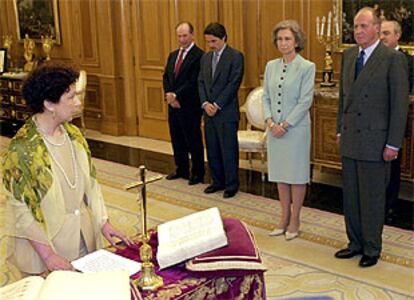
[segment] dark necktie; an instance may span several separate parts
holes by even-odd
[[[213,52],[212,70],[212,76],[214,79],[214,76],[218,62],[219,62],[219,54],[215,52]]]
[[[356,79],[362,70],[364,66],[364,58],[365,54],[364,50],[361,50],[358,57],[356,62],[355,77],[354,79]]]
[[[176,64],[174,74],[175,72],[175,77],[177,77],[179,73],[180,69],[181,66],[183,62],[183,58],[185,51],[186,50],[182,49],[181,48],[180,53]]]

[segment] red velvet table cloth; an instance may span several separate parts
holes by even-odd
[[[156,300],[172,299],[176,300],[181,299],[195,299],[199,300],[210,299],[224,300],[235,299],[243,299],[248,300],[265,299],[265,289],[263,272],[247,271],[243,274],[240,270],[239,275],[233,276],[223,275],[219,270],[208,275],[208,277],[186,270],[185,263],[159,271],[156,259],[156,251],[158,243],[156,232],[152,231],[149,243],[153,250],[154,263],[156,273],[164,278],[164,286],[157,290],[152,292],[142,292],[133,287],[132,290],[132,300],[141,299],[158,299]],[[140,262],[139,251],[140,242],[132,246],[116,250],[117,254]],[[131,276],[131,280],[139,277],[140,273]]]

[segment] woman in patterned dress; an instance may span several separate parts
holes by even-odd
[[[55,270],[74,270],[71,261],[104,246],[102,235],[113,245],[115,236],[130,245],[130,240],[121,232],[115,229],[109,222],[100,187],[96,178],[96,172],[91,159],[91,154],[86,141],[79,129],[70,122],[74,113],[78,111],[81,103],[75,90],[75,84],[80,73],[73,68],[60,63],[51,62],[44,64],[33,71],[23,85],[23,95],[34,114],[17,133],[11,142],[3,163],[3,181],[7,199],[8,254],[11,260],[23,274],[40,274]]]

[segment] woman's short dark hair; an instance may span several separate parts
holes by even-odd
[[[227,35],[225,27],[222,24],[215,22],[208,24],[206,28],[204,30],[204,35],[212,35],[221,39],[225,38],[224,39],[224,41],[227,41]]]
[[[294,37],[297,44],[298,45],[294,48],[297,53],[304,49],[305,41],[305,36],[296,20],[285,20],[280,22],[276,25],[272,31],[272,41],[276,48],[277,48],[277,36],[279,31],[281,30],[288,29],[292,32]]]
[[[24,98],[34,113],[40,113],[44,111],[44,106],[43,104],[45,100],[55,103],[58,103],[61,97],[77,79],[79,76],[79,72],[75,67],[59,62],[46,62],[32,71],[24,82],[22,92]]]

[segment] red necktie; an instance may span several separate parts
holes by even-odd
[[[186,50],[182,49],[180,51],[179,57],[176,64],[175,69],[175,77],[177,77],[179,73],[180,69],[181,66],[183,62],[183,58],[185,51]]]

